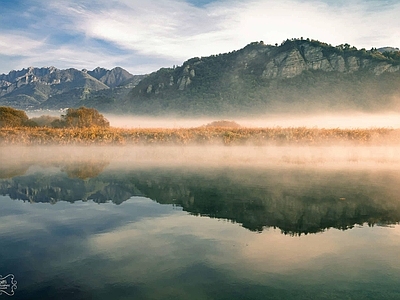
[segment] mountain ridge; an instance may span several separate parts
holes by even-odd
[[[368,95],[371,84],[375,85],[374,98],[383,95],[382,110],[392,105],[392,96],[400,96],[400,58],[400,52],[381,53],[377,49],[361,50],[346,44],[334,47],[322,42],[306,39],[288,39],[281,44],[267,45],[262,42],[251,43],[239,50],[213,56],[192,58],[175,68],[163,68],[150,74],[131,91],[125,105],[125,110],[132,108],[135,113],[149,114],[160,112],[198,114],[220,112],[231,114],[246,114],[308,110],[316,108],[334,110],[340,106],[345,109],[352,108],[364,110],[370,108],[376,108],[376,103]],[[393,86],[387,90],[387,82]],[[355,94],[354,90],[361,90],[361,93]]]
[[[281,44],[269,45],[262,42],[253,42],[241,49],[222,54],[191,58],[174,68],[162,68],[147,75],[133,75],[119,67],[109,70],[99,67],[91,71],[82,70],[80,85],[69,89],[67,82],[61,82],[62,77],[54,67],[50,68],[34,69],[37,74],[45,73],[44,85],[25,69],[18,71],[13,71],[8,74],[9,78],[19,76],[19,91],[3,95],[10,87],[4,75],[0,75],[0,105],[8,104],[17,108],[31,107],[56,109],[82,106],[93,107],[103,112],[108,112],[141,115],[225,116],[246,115],[258,115],[268,113],[293,113],[318,111],[336,112],[345,110],[368,111],[377,111],[396,110],[400,107],[400,51],[392,47],[365,49],[358,49],[348,44],[334,46],[320,41],[300,38],[284,40]],[[54,91],[52,87],[62,83],[68,87]]]
[[[48,100],[53,97],[57,98],[64,94],[75,95],[75,97],[70,103],[74,104],[85,98],[90,92],[113,88],[124,83],[126,81],[131,79],[135,76],[120,67],[109,70],[102,68],[96,68],[94,71],[80,70],[74,68],[64,69],[58,69],[54,67],[44,67],[40,68],[31,67],[20,70],[15,70],[11,71],[7,74],[0,74],[0,104],[7,105],[19,108],[40,107]]]

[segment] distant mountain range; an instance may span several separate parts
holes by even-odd
[[[55,109],[73,107],[80,105],[84,105],[84,100],[90,95],[102,90],[116,90],[121,89],[127,92],[141,79],[145,76],[142,75],[136,76],[119,67],[109,70],[99,67],[91,71],[85,70],[69,69],[61,70],[54,67],[38,68],[29,67],[18,71],[12,71],[7,74],[0,75],[0,105],[11,106],[16,108],[27,109],[50,108]]]
[[[319,41],[306,39],[289,39],[278,45],[267,45],[262,42],[254,42],[239,50],[217,55],[189,59],[180,66],[172,68],[163,68],[148,75],[133,76],[121,68],[110,70],[98,68],[92,71],[58,70],[54,68],[28,69],[13,71],[6,75],[0,75],[0,105],[7,105],[19,108],[50,108],[55,109],[82,106],[94,107],[104,112],[129,113],[139,115],[160,115],[164,114],[185,115],[218,115],[222,116],[241,115],[250,115],[281,112],[340,111],[346,110],[379,111],[398,109],[400,102],[400,51],[396,48],[390,47],[366,49],[357,49],[347,44],[340,45],[335,47]]]

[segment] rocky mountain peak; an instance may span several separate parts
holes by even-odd
[[[79,70],[73,68],[62,70],[53,66],[41,68],[30,67],[0,75],[0,104],[7,105],[15,107],[36,106],[54,96],[74,91],[75,94],[68,96],[78,100],[83,100],[90,91],[95,91],[112,88],[133,77],[130,73],[121,68],[116,68],[112,70],[108,70],[103,68],[97,68],[93,71]]]
[[[113,68],[112,70],[108,70],[100,67],[96,67],[93,71],[88,71],[88,74],[112,88],[113,88],[132,78],[134,76],[125,70],[119,67]]]

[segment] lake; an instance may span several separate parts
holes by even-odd
[[[25,147],[13,148],[1,147],[0,153],[0,275],[13,274],[18,284],[11,299],[400,299],[400,163],[397,155],[399,149],[387,147],[297,147],[123,147],[107,148]],[[0,299],[8,299],[9,295],[2,293]]]

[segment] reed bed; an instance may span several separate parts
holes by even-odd
[[[61,129],[41,127],[33,128],[21,127],[17,128],[0,128],[0,145],[157,145],[201,145],[210,144],[233,145],[317,145],[344,144],[348,143],[361,145],[400,144],[400,129],[381,128],[361,129],[332,129],[299,127],[287,128],[276,127],[272,128],[234,128],[206,127],[171,129],[149,129],[141,128],[131,129],[90,127],[92,128],[65,128]]]

